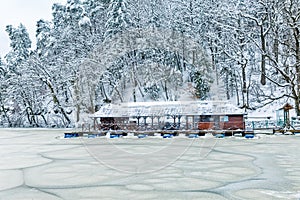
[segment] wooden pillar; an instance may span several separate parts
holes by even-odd
[[[137,124],[139,128],[139,124],[140,117],[139,116],[137,117],[138,123],[138,124]]]
[[[189,127],[188,120],[188,116],[186,116],[186,128],[188,131]]]
[[[173,120],[173,127],[175,127],[176,123],[176,115],[174,115],[172,116]]]
[[[192,129],[196,128],[195,127],[195,116],[193,114],[192,119]]]
[[[94,131],[96,131],[96,118],[94,118],[93,123],[94,121],[93,125],[94,123]]]
[[[157,115],[158,124],[158,128],[160,128],[161,127],[160,122],[160,118],[162,117],[158,116]]]
[[[180,123],[181,115],[178,115],[178,128],[180,128],[180,125],[181,121]]]
[[[125,118],[122,118],[122,121],[120,122],[121,124],[119,125],[123,128],[120,129],[125,130],[127,129],[127,128],[125,120]]]
[[[113,118],[113,129],[115,129],[116,125],[116,118]]]
[[[153,130],[154,122],[154,116],[151,116],[151,127]]]

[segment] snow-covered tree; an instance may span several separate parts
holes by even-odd
[[[132,26],[132,20],[128,10],[128,5],[127,0],[111,0],[111,1],[107,10],[107,21],[105,25],[106,32],[105,32],[104,36],[105,40],[109,39],[118,33],[121,33],[127,29]]]
[[[21,65],[29,56],[31,45],[31,41],[29,37],[29,35],[24,25],[20,24],[17,28],[15,28],[11,25],[6,26],[6,30],[9,36],[11,42],[10,45],[11,49],[10,51],[6,56],[6,61],[11,70],[15,72],[16,73],[21,73]]]
[[[50,33],[51,29],[50,24],[48,21],[43,20],[39,20],[37,23],[36,36],[37,43],[36,44],[36,49],[37,53],[41,56],[46,56],[48,48],[48,45],[50,45]]]
[[[12,127],[12,122],[10,118],[9,112],[10,110],[8,106],[8,102],[7,100],[9,99],[8,94],[7,87],[8,89],[8,70],[1,58],[0,59],[0,86],[1,84],[0,91],[0,126],[2,126],[6,125],[10,127]]]
[[[235,97],[238,105],[247,109],[254,109],[281,99],[294,99],[296,112],[300,115],[300,83],[299,0],[272,1],[268,0],[207,0],[203,1],[191,0],[81,0],[68,0],[65,5],[54,4],[52,8],[53,19],[48,22],[44,20],[38,20],[36,35],[37,40],[36,49],[31,49],[31,42],[24,26],[14,27],[9,25],[6,29],[11,41],[11,48],[0,68],[1,85],[0,110],[4,122],[12,126],[26,125],[33,126],[48,126],[52,124],[67,126],[80,121],[80,114],[95,112],[98,106],[104,102],[133,100],[176,100],[180,98],[175,90],[180,87],[193,86],[194,94],[202,99],[209,97],[211,78],[215,78],[220,87],[225,87],[227,99]],[[71,117],[76,109],[75,120]]]
[[[27,116],[27,123],[32,124],[30,120],[31,110],[32,106],[31,102],[35,99],[30,98],[31,91],[32,91],[30,87],[33,87],[31,80],[28,80],[28,76],[31,76],[26,72],[28,72],[26,62],[29,58],[30,54],[31,41],[24,25],[21,24],[16,28],[10,25],[5,28],[7,32],[11,41],[10,45],[11,49],[5,57],[8,69],[6,77],[6,85],[7,85],[5,98],[5,102],[7,110],[7,115],[10,119],[10,126],[18,126],[23,123],[23,115]]]
[[[100,44],[103,40],[105,29],[104,29],[106,21],[106,12],[105,14],[106,5],[103,1],[95,0],[92,0],[84,2],[84,6],[87,14],[88,19],[90,20],[91,26],[92,31],[94,40],[95,43]]]

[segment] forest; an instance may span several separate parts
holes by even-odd
[[[36,44],[33,45],[25,26],[21,24],[17,27],[6,25],[6,31],[9,36],[11,49],[0,61],[0,127],[73,127],[85,120],[86,116],[98,110],[101,104],[134,101],[179,101],[182,91],[188,91],[195,100],[209,100],[214,92],[211,85],[216,82],[224,91],[224,96],[246,111],[260,108],[278,101],[290,101],[293,105],[299,117],[300,113],[300,0],[151,0],[68,0],[66,4],[52,4],[52,21],[39,20],[36,24]]]

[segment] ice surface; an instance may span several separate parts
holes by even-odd
[[[142,139],[132,138],[109,139],[104,137],[96,138],[82,138],[64,139],[63,134],[67,130],[25,129],[0,129],[0,199],[11,200],[32,199],[36,200],[83,199],[234,199],[298,199],[300,195],[300,155],[298,151],[300,144],[300,137],[292,136],[260,136],[256,140],[231,137],[223,139],[207,138],[202,137],[194,139],[182,138],[165,139],[161,138],[146,138]]]

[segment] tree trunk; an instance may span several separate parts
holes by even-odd
[[[133,88],[133,101],[136,102],[137,101],[136,94],[136,88]]]
[[[80,108],[79,93],[78,84],[78,80],[76,80],[77,84],[75,84],[74,91],[74,93],[76,101],[76,107],[75,105],[76,109],[76,122],[79,122],[80,118]]]
[[[261,34],[260,32],[261,42],[262,53],[261,56],[261,83],[262,85],[266,85],[266,43],[265,38],[263,25],[260,26]]]
[[[186,70],[185,67],[185,60],[184,62],[185,56],[185,41],[184,34],[182,31],[182,57],[181,70],[180,71],[182,72]]]
[[[227,69],[226,72],[225,84],[226,88],[226,96],[228,101],[230,98],[230,94],[229,89],[230,91],[229,86],[229,73]]]
[[[300,116],[300,105],[299,107],[300,99],[300,37],[299,39],[300,34],[300,30],[296,27],[295,26],[294,33],[295,42],[296,60],[296,65],[297,83],[297,96],[295,104],[297,116]]]
[[[274,33],[275,37],[274,35],[275,39],[274,37],[273,53],[275,58],[275,60],[278,64],[279,58],[279,36],[278,29],[276,26]]]
[[[135,72],[133,72],[133,77],[134,81],[133,79],[134,84],[133,91],[133,99],[135,103],[137,101],[136,92],[137,82],[135,74]]]
[[[169,99],[167,86],[167,81],[164,81],[164,88],[167,102]]]
[[[3,104],[1,107],[5,117],[7,120],[9,127],[12,127],[12,123],[8,114],[7,113],[6,109],[5,108]]]
[[[236,76],[237,75],[234,75],[235,89],[237,100],[237,105],[240,105],[240,100],[239,91],[238,82]]]
[[[121,102],[124,102],[123,98],[120,92],[116,86],[115,89],[119,97]]]
[[[94,94],[95,88],[94,84],[90,86],[90,84],[88,84],[90,89],[89,90],[89,96],[90,104],[89,108],[90,106],[89,110],[91,113],[95,113],[95,108],[94,101],[95,97]]]
[[[103,82],[101,83],[102,93],[103,97],[104,95],[105,101],[105,102],[109,102],[109,99],[106,93],[105,88]]]
[[[48,125],[48,123],[44,115],[42,113],[41,116],[43,119],[46,126]]]
[[[49,81],[46,81],[46,83],[48,87],[50,90],[54,104],[56,104],[58,107],[60,111],[64,117],[67,121],[68,125],[67,123],[67,127],[70,123],[71,125],[71,121],[67,115],[65,111],[61,105],[55,93],[54,89]]]
[[[246,93],[247,91],[247,87],[246,72],[246,64],[242,64],[242,89],[243,93]]]

